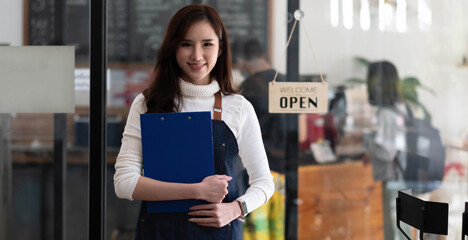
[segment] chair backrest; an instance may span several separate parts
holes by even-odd
[[[462,215],[462,238],[460,239],[464,240],[466,235],[468,235],[468,202],[465,202],[465,209],[463,214]]]
[[[404,232],[400,226],[400,220],[420,231],[420,239],[423,240],[423,233],[429,233],[443,235],[447,235],[448,229],[448,211],[449,205],[445,203],[425,201],[411,195],[411,189],[400,191],[398,191],[398,196],[396,200],[397,219],[397,227],[404,235],[408,240],[412,239]]]

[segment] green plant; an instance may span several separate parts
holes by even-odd
[[[418,108],[419,108],[423,111],[425,119],[430,122],[431,120],[431,115],[425,106],[419,100],[418,91],[416,90],[421,89],[427,91],[435,96],[436,95],[434,91],[426,86],[422,85],[419,79],[413,76],[408,77],[400,78],[400,92],[402,97],[405,102],[413,111]],[[361,78],[353,77],[345,80],[345,83],[350,84],[366,84],[366,80]],[[363,67],[367,69],[371,62],[365,58],[361,57],[356,57],[353,59]]]

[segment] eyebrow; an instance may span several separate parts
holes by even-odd
[[[207,42],[216,41],[214,39],[203,39],[202,42]],[[192,40],[188,39],[184,39],[181,41],[194,42]]]

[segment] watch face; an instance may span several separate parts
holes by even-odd
[[[246,204],[243,200],[241,203],[242,209],[242,215],[244,216],[248,213]]]

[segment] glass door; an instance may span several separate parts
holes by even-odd
[[[112,177],[115,173],[114,164],[121,145],[121,140],[130,107],[135,97],[143,91],[151,83],[154,66],[157,60],[156,54],[160,46],[170,18],[183,6],[193,3],[209,4],[218,11],[227,30],[232,54],[234,85],[237,90],[243,90],[242,95],[253,104],[261,125],[265,146],[277,187],[275,193],[273,201],[249,215],[244,224],[244,238],[249,239],[254,239],[264,235],[272,235],[280,239],[284,238],[285,186],[284,121],[282,116],[269,114],[266,107],[268,103],[268,91],[256,92],[258,88],[265,89],[268,83],[268,78],[274,76],[275,70],[272,64],[272,34],[273,2],[268,0],[250,1],[213,0],[199,1],[182,0],[178,1],[137,1],[119,0],[117,1],[108,1],[108,58],[107,125],[108,137],[107,156],[108,154],[107,232],[119,237],[130,236],[134,234],[137,215],[141,202],[116,198],[113,187],[114,185]],[[259,82],[253,79],[256,72],[247,72],[247,57],[244,52],[252,45],[256,51],[262,52],[262,59],[268,67],[265,72],[266,78]],[[248,186],[245,169],[240,164],[239,177],[243,181],[239,183],[244,191]]]
[[[6,110],[4,104],[1,108],[0,141],[0,169],[1,177],[0,196],[0,239],[86,239],[88,223],[88,146],[87,139],[88,127],[80,121],[80,116],[88,114],[89,102],[89,80],[88,55],[89,41],[86,37],[78,43],[70,36],[71,32],[80,36],[89,35],[88,18],[77,18],[76,13],[68,11],[69,6],[80,6],[84,13],[90,7],[81,1],[57,1],[25,0],[1,2],[0,7],[0,14],[6,18],[0,25],[2,33],[0,38],[2,57],[6,51],[40,51],[21,59],[19,53],[12,55],[9,60],[14,68],[21,69],[26,77],[9,82],[7,75],[15,71],[1,71],[5,74],[0,83],[2,90],[9,89],[14,92],[19,88],[21,93],[8,101],[10,106],[21,106],[16,108]],[[59,76],[64,69],[63,65],[67,66],[66,77],[59,77],[54,85],[42,73],[51,68],[55,73],[47,76]],[[68,110],[50,110],[52,104],[69,102]],[[63,48],[71,49],[69,54],[62,63],[50,63],[62,56],[61,52]],[[66,90],[56,90],[52,93],[43,94],[47,88],[51,89],[66,83]],[[9,92],[3,91],[2,97],[8,96]],[[33,64],[28,63],[32,59],[36,60]],[[55,99],[51,104],[47,99]],[[82,28],[74,27],[83,24]],[[41,91],[40,97],[35,96]]]
[[[300,40],[301,44],[299,67],[300,75],[311,80],[322,70],[329,86],[329,113],[299,116],[300,154],[304,157],[299,167],[298,239],[406,239],[396,226],[397,216],[396,198],[400,190],[411,188],[416,198],[449,204],[449,219],[439,219],[448,223],[448,236],[424,233],[424,239],[459,239],[461,232],[461,223],[464,204],[468,199],[466,193],[467,147],[466,142],[468,113],[464,104],[466,96],[461,89],[467,89],[467,76],[468,32],[466,16],[462,14],[468,6],[464,1],[453,1],[449,4],[431,0],[405,1],[351,1],[330,0],[326,1],[300,1],[300,7],[305,14]],[[414,239],[418,238],[419,231],[401,222],[406,233]],[[315,68],[314,55],[321,69]],[[308,41],[313,43],[313,50],[308,47]],[[311,40],[304,34],[307,29]]]

